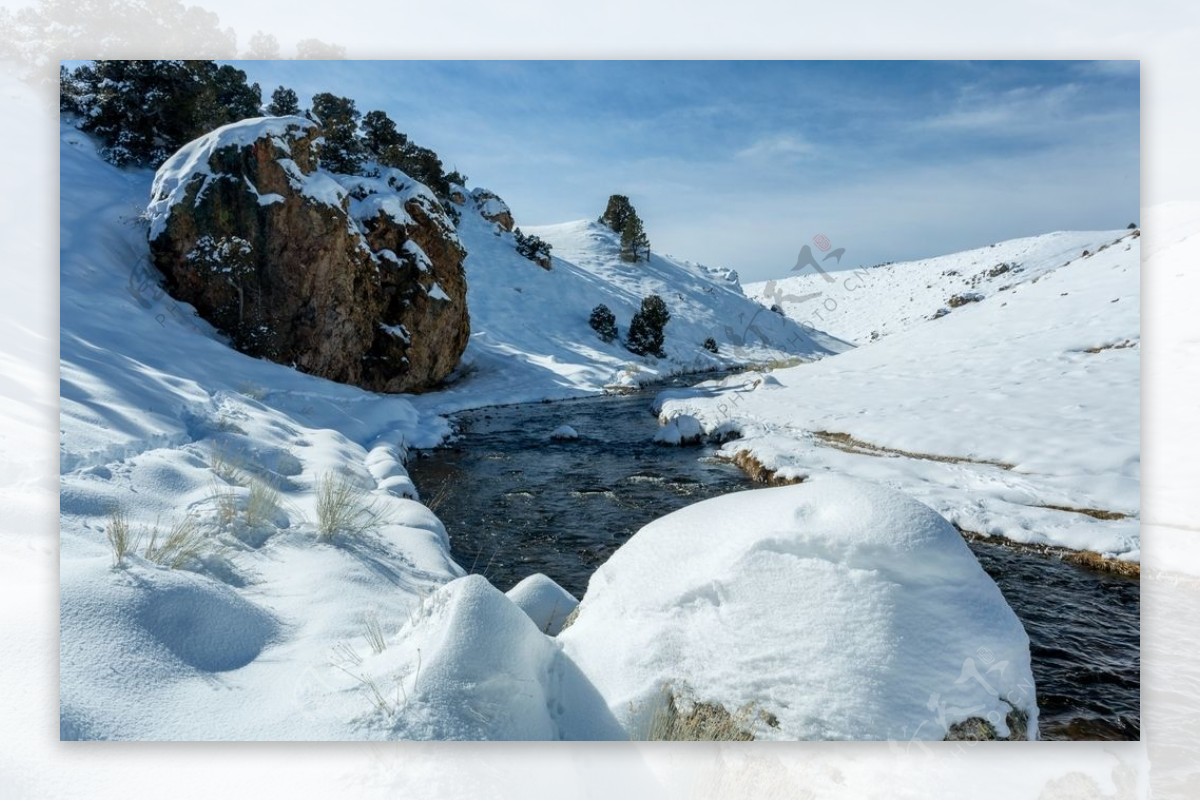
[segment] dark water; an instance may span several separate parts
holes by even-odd
[[[639,528],[657,517],[709,497],[755,487],[738,468],[713,460],[714,448],[665,448],[651,442],[658,425],[650,410],[652,393],[494,408],[459,415],[459,437],[448,447],[423,454],[408,465],[413,479],[449,530],[454,558],[469,571],[486,575],[502,591],[536,571],[550,576],[577,597],[583,597],[590,574]],[[1031,639],[1043,739],[1137,739],[1139,735],[1139,582],[1095,573],[1049,557],[983,541],[969,545],[1022,621]],[[548,434],[563,423],[577,429],[581,439],[563,442],[549,441]]]

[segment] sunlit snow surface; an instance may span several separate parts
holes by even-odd
[[[707,431],[733,425],[744,437],[725,446],[729,455],[745,450],[782,478],[830,472],[846,473],[896,487],[927,503],[964,530],[1029,543],[1090,550],[1136,562],[1140,557],[1140,235],[1130,231],[1113,231],[1089,250],[1078,248],[1078,234],[1068,255],[1060,253],[1065,234],[1049,234],[1045,245],[1020,241],[1020,253],[1052,251],[1058,267],[982,300],[957,307],[941,318],[910,326],[830,360],[760,375],[735,376],[694,389],[663,392],[658,401],[664,422],[682,414],[699,418]],[[945,286],[945,271],[965,273],[978,268],[978,250],[906,268],[908,274],[927,268],[926,281]],[[886,323],[895,312],[865,296],[847,299]],[[1015,253],[1019,248],[1000,245],[995,250]]]

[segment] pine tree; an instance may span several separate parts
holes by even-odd
[[[605,343],[612,342],[618,335],[615,316],[606,305],[600,304],[593,309],[589,318],[589,325]]]
[[[664,331],[665,326],[670,319],[670,314],[663,300],[658,295],[651,295],[642,300],[640,311],[635,313],[630,323],[628,336],[625,344],[627,349],[638,355],[653,355],[660,358],[666,357],[663,348],[665,338]]]
[[[398,168],[403,158],[403,149],[408,141],[406,135],[398,131],[395,123],[384,111],[374,110],[364,115],[362,123],[363,141],[365,147],[378,162]]]
[[[270,116],[292,116],[301,114],[297,93],[293,90],[283,86],[279,86],[272,92],[271,103],[266,106],[266,113]]]
[[[66,112],[78,114],[84,113],[86,81],[79,78],[76,73],[67,70],[66,66],[60,66],[59,78],[60,94],[60,112]],[[80,71],[84,70],[81,66]]]
[[[610,196],[605,210],[598,221],[617,233],[621,233],[624,229],[629,217],[635,213],[634,209],[627,196],[615,194]]]
[[[448,197],[450,189],[450,185],[445,174],[442,162],[435,151],[416,145],[410,141],[404,149],[403,156],[400,168],[429,187],[437,197],[444,199]]]
[[[196,135],[210,131],[229,122],[260,116],[262,102],[260,86],[256,83],[248,84],[245,72],[228,65],[217,66],[214,62],[189,62],[193,68],[198,87],[194,102],[192,124],[197,131]]]
[[[451,181],[444,171],[443,163],[436,152],[412,142],[404,133],[398,130],[396,124],[385,112],[376,110],[367,113],[362,119],[363,144],[371,156],[382,166],[396,168],[429,187],[437,197],[444,201],[448,199]],[[463,184],[466,180],[464,176],[459,176]]]
[[[620,255],[623,261],[636,262],[644,256],[648,262],[650,257],[650,243],[646,234],[640,217],[631,209],[630,214],[626,219],[621,231],[621,250]]]
[[[353,100],[326,92],[314,95],[310,115],[321,127],[324,142],[320,150],[321,166],[332,172],[346,174],[357,174],[361,169],[366,154],[357,132],[360,115]]]
[[[249,40],[247,50],[244,55],[245,58],[259,60],[272,60],[281,58],[279,42],[275,36],[257,29]],[[285,115],[273,115],[277,116],[287,116]]]
[[[192,127],[190,117],[191,78],[184,61],[135,61],[97,60],[90,69],[76,71],[75,76],[81,83],[79,94],[87,97],[82,129],[97,136],[102,142],[102,156],[119,166],[160,163],[188,139],[184,138]]]

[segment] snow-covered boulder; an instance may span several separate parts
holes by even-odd
[[[579,439],[579,435],[576,429],[569,425],[565,424],[554,429],[550,435],[550,439],[554,440],[565,441],[575,440]]]
[[[551,636],[556,636],[561,630],[565,621],[578,605],[578,600],[550,578],[540,573],[526,577],[505,594],[529,616],[541,631]]]
[[[240,351],[294,366],[305,372],[377,391],[400,392],[425,389],[443,379],[456,367],[469,337],[463,248],[445,211],[429,189],[396,169],[381,169],[375,177],[334,175],[319,168],[320,128],[302,117],[248,119],[222,127],[187,144],[164,163],[155,176],[149,207],[151,256],[173,297],[193,305],[199,314],[226,334]]]
[[[508,206],[496,193],[484,188],[475,188],[471,193],[479,214],[485,219],[499,226],[505,231],[510,232],[514,230],[515,222],[511,210]]]
[[[703,440],[704,431],[698,419],[690,415],[682,414],[671,418],[664,423],[655,434],[654,441],[661,444],[678,446],[698,444]]]
[[[725,711],[758,739],[941,739],[970,732],[1000,738],[1035,738],[1037,714],[1028,639],[1018,619],[952,526],[926,506],[901,493],[866,482],[822,474],[801,485],[736,493],[695,504],[651,523],[638,532],[593,575],[574,622],[558,639],[629,731],[644,731],[663,705],[664,689],[674,698],[673,705]]]

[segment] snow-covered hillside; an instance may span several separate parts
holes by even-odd
[[[859,345],[902,331],[990,296],[1009,292],[1018,285],[1035,280],[1087,252],[1095,253],[1129,232],[1117,231],[1061,232],[1010,240],[966,251],[922,260],[838,271],[821,274],[809,266],[785,278],[745,285],[746,294],[769,308],[776,306],[792,319]]]
[[[619,236],[601,225],[586,221],[523,229],[553,245],[551,270],[545,270],[516,252],[513,235],[486,219],[468,198],[457,231],[468,252],[466,266],[472,335],[461,370],[467,379],[440,392],[437,408],[444,411],[478,404],[481,396],[504,402],[566,397],[607,387],[634,386],[679,373],[705,371],[736,364],[761,363],[790,358],[815,359],[847,348],[847,344],[819,332],[806,332],[799,324],[770,314],[742,294],[738,284],[703,268],[653,253],[649,262],[627,263],[619,258]],[[665,330],[665,359],[635,357],[620,343],[643,298],[653,294],[663,297],[672,317]],[[620,338],[605,344],[588,325],[589,314],[599,303],[608,306],[616,316]],[[704,349],[703,343],[709,336],[718,343],[718,355]]]
[[[964,530],[1024,542],[1090,550],[1136,562],[1140,557],[1139,232],[1110,233],[1107,247],[1091,247],[1092,255],[1046,256],[1041,263],[1062,259],[1070,262],[1003,292],[826,361],[762,375],[734,376],[695,390],[668,391],[659,397],[664,421],[683,413],[699,418],[706,431],[740,429],[744,438],[727,444],[726,454],[747,453],[782,479],[833,470],[898,487],[933,507]],[[1065,249],[1078,250],[1080,242],[1061,234],[1043,239]]]

